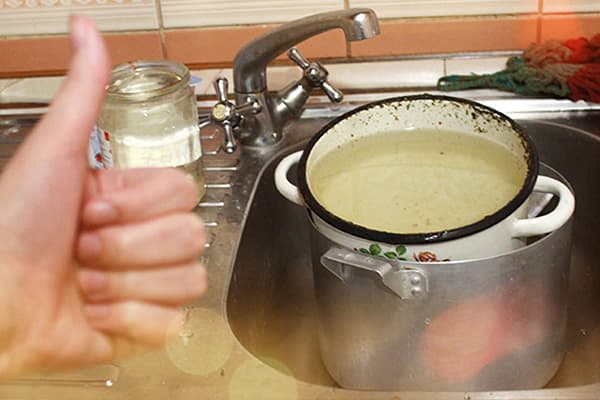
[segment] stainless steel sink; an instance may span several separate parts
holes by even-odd
[[[257,181],[235,259],[227,300],[227,317],[233,331],[242,345],[257,357],[277,360],[283,371],[291,374],[298,379],[314,385],[337,386],[324,368],[319,355],[309,242],[309,228],[305,210],[282,198],[275,188],[273,181],[274,169],[280,159],[303,146],[307,140],[327,119],[305,119],[289,128],[290,144],[267,162]],[[576,190],[577,210],[575,220],[575,237],[570,288],[568,333],[568,351],[560,369],[547,388],[574,388],[600,383],[600,249],[598,242],[600,232],[600,135],[600,115],[594,112],[584,115],[573,113],[512,113],[536,142],[542,161],[563,173]],[[579,126],[595,132],[586,132],[575,127]],[[544,396],[543,389],[535,394]],[[510,391],[503,394],[510,399]]]
[[[213,127],[204,128],[202,134],[208,192],[196,211],[205,219],[210,243],[203,258],[209,270],[209,289],[203,297],[190,305],[189,331],[168,348],[179,350],[176,355],[167,348],[91,369],[67,374],[37,376],[0,385],[0,397],[15,399],[169,399],[181,400],[205,398],[235,400],[242,398],[323,399],[486,399],[600,399],[600,249],[597,245],[600,229],[600,106],[551,100],[543,101],[500,96],[495,92],[484,98],[478,93],[468,96],[507,113],[520,121],[535,140],[543,160],[564,174],[576,189],[577,205],[569,309],[568,339],[569,349],[560,369],[547,388],[527,391],[461,393],[439,392],[370,392],[339,389],[325,370],[320,359],[316,335],[315,307],[308,247],[308,229],[305,212],[279,196],[273,184],[273,168],[283,156],[303,146],[311,135],[333,117],[359,104],[391,96],[391,93],[349,95],[344,103],[334,106],[315,98],[299,120],[286,128],[284,140],[275,148],[258,150],[241,147],[233,155],[219,151],[220,129]],[[0,107],[0,170],[45,109],[22,110]],[[282,384],[292,391],[283,396],[273,391],[273,384]],[[215,101],[199,102],[201,113],[206,113]],[[236,381],[241,395],[236,397],[231,390]]]

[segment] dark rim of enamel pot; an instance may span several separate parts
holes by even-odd
[[[308,208],[326,222],[336,228],[346,233],[371,241],[393,244],[417,244],[438,242],[460,238],[479,232],[501,221],[510,215],[525,201],[532,191],[539,171],[539,163],[536,149],[532,140],[516,122],[504,114],[482,104],[466,99],[440,95],[423,94],[417,95],[394,97],[363,105],[335,118],[322,128],[311,138],[300,159],[298,166],[298,187]],[[486,114],[509,122],[513,130],[520,138],[524,145],[527,164],[527,174],[523,184],[517,195],[502,208],[474,223],[461,227],[440,231],[408,234],[380,231],[367,228],[343,219],[331,213],[320,204],[313,195],[309,188],[306,173],[306,169],[308,158],[312,150],[322,136],[338,123],[356,113],[376,107],[398,102],[422,101],[427,100],[451,102],[467,105],[479,113]]]

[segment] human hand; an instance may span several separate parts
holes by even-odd
[[[182,173],[172,169],[111,170],[91,171],[86,164],[89,134],[101,107],[110,66],[104,43],[92,23],[82,17],[73,17],[71,23],[71,36],[75,53],[68,76],[45,116],[28,136],[0,176],[0,303],[4,311],[0,314],[0,379],[10,378],[29,371],[78,367],[111,360],[127,354],[138,346],[164,344],[169,327],[176,331],[184,317],[179,306],[192,300],[204,291],[206,284],[205,269],[196,261],[204,246],[203,222],[189,210],[196,204],[194,183]]]
[[[429,373],[441,382],[452,385],[462,385],[477,378],[479,374],[499,360],[504,359],[519,352],[527,351],[547,339],[548,332],[559,323],[548,311],[543,301],[550,297],[547,289],[533,282],[511,282],[503,286],[453,304],[445,310],[434,316],[424,329],[419,348],[419,360]]]

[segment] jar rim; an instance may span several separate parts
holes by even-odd
[[[137,102],[151,99],[169,94],[178,90],[183,86],[188,85],[190,81],[190,73],[188,68],[183,64],[178,62],[166,60],[137,60],[129,62],[118,64],[113,67],[110,80],[106,88],[107,96],[113,99],[123,101],[133,101]]]

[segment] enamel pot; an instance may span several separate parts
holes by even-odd
[[[517,123],[502,113],[476,102],[458,98],[425,94],[392,98],[364,105],[334,119],[315,134],[304,150],[292,154],[283,159],[276,168],[275,183],[278,190],[285,198],[306,208],[311,222],[320,233],[338,245],[364,254],[384,257],[394,260],[410,260],[421,262],[448,260],[468,260],[500,255],[524,246],[527,238],[547,234],[560,228],[573,214],[575,203],[573,194],[564,184],[555,179],[538,174],[539,168],[538,156],[532,141]],[[383,231],[360,225],[334,214],[319,203],[311,187],[311,174],[316,163],[326,155],[347,143],[358,140],[365,136],[386,132],[420,129],[442,129],[482,136],[507,148],[527,166],[526,176],[518,193],[497,211],[465,226],[450,227],[441,231],[412,233]],[[531,205],[534,192],[557,198],[557,205],[550,213],[540,216],[527,215]],[[297,186],[288,179],[288,170],[297,167]]]

